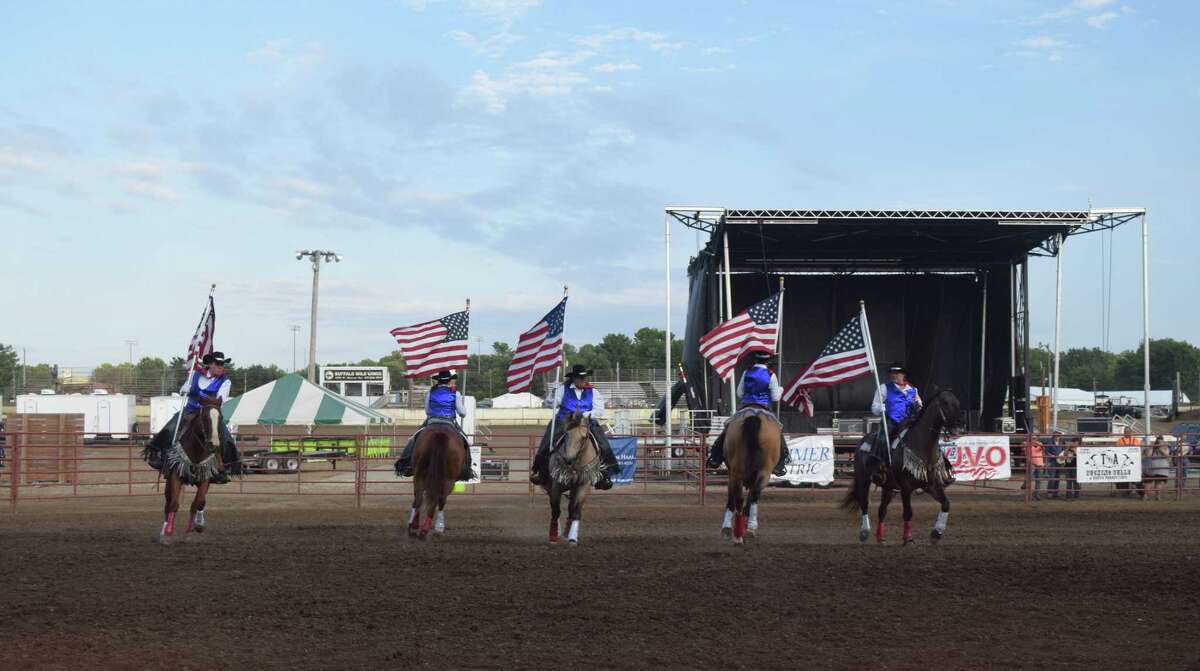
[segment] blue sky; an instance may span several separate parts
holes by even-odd
[[[218,346],[242,360],[291,364],[291,324],[307,325],[311,271],[292,257],[297,248],[335,249],[346,259],[322,271],[320,360],[359,359],[391,350],[389,328],[446,314],[473,298],[473,334],[509,342],[556,302],[563,284],[573,287],[566,337],[577,343],[663,321],[662,206],[679,203],[740,207],[905,207],[1056,208],[1143,206],[1150,210],[1153,333],[1200,341],[1195,197],[1200,180],[1200,53],[1192,33],[1200,17],[1197,3],[1088,0],[1041,2],[561,2],[529,0],[404,0],[336,6],[313,3],[62,3],[7,3],[0,11],[6,37],[0,48],[0,228],[5,287],[0,294],[0,341],[27,347],[31,361],[84,366],[127,357],[126,339],[138,339],[135,355],[182,355],[210,282],[218,283]],[[1065,344],[1099,345],[1099,238],[1071,239],[1065,261]],[[1135,346],[1140,335],[1138,230],[1116,232],[1114,348]],[[1033,339],[1052,337],[1053,261],[1040,260],[1033,270]],[[692,231],[674,229],[674,324],[682,331],[686,261],[699,242]]]

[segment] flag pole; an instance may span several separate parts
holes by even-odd
[[[470,298],[466,298],[466,309],[468,320],[467,345],[467,356],[468,360],[467,364],[463,369],[460,377],[462,381],[462,387],[459,392],[465,397],[466,393],[466,385],[465,383],[467,371],[469,370],[469,324]]]
[[[724,233],[724,255],[725,313],[725,321],[732,320],[732,305],[730,256],[728,234]],[[729,415],[731,416],[736,413],[737,402],[736,393],[736,362],[734,368],[729,380],[730,386],[730,392]]]
[[[195,363],[189,358],[187,374],[185,380],[185,391],[181,405],[177,415],[170,446],[174,446],[177,440],[178,432],[182,417],[187,404],[186,398],[190,390],[191,381],[195,366]],[[210,292],[199,322],[193,336],[195,339],[195,333],[199,331],[203,326],[211,309],[216,285],[214,283],[210,285]],[[195,354],[199,355],[198,350]]]
[[[860,300],[860,315],[863,331],[866,337],[866,346],[871,368],[874,375],[875,385],[875,394],[879,393],[880,384],[877,364],[875,360],[874,349],[869,329],[869,325],[865,309],[865,301]],[[890,466],[891,454],[890,438],[887,423],[886,398],[885,400],[883,416],[881,418],[881,422],[885,438],[885,452]]]
[[[785,285],[784,276],[781,274],[779,278],[779,300],[777,318],[778,322],[776,344],[776,351],[779,356],[777,377],[782,386],[784,360],[782,342],[784,304],[785,293]],[[781,421],[782,393],[781,398],[776,401],[776,415]]]
[[[560,363],[556,368],[556,373],[554,386],[551,392],[552,404],[552,417],[549,449],[553,449],[555,438],[556,422],[559,406],[557,394],[566,359],[565,354],[565,308],[563,314],[563,328],[560,334],[561,341],[561,352]],[[568,287],[564,285],[563,292],[564,301],[568,296]]]

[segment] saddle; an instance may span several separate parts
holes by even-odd
[[[775,414],[767,407],[756,404],[747,404],[728,418],[726,422],[727,426],[735,420],[750,414],[754,414],[772,421],[782,426],[781,422]]]

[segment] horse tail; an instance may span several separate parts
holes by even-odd
[[[870,483],[870,479],[865,475],[865,465],[859,455],[862,454],[860,450],[856,450],[854,460],[854,474],[853,481],[839,505],[840,509],[845,510],[851,510],[857,508],[863,487],[869,487]]]
[[[449,444],[447,431],[436,430],[430,432],[432,444],[428,453],[424,478],[426,494],[434,503],[439,502],[444,494],[444,485],[447,475],[447,467]]]
[[[762,418],[750,412],[742,424],[742,448],[744,452],[743,461],[743,483],[747,489],[752,489],[762,467],[763,456],[761,447],[759,443],[759,437],[762,426]]]

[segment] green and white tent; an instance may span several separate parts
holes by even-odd
[[[293,373],[231,399],[223,405],[223,413],[228,423],[234,425],[317,425],[366,425],[392,422],[391,418],[377,411],[352,401],[332,391],[308,381],[302,374]]]

